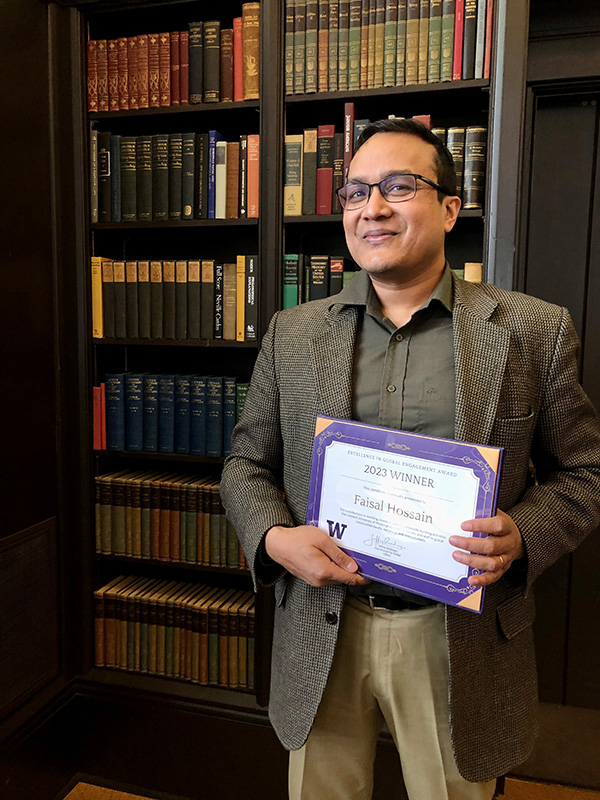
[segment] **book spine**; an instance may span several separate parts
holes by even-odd
[[[125,376],[125,450],[136,452],[142,451],[143,447],[143,383],[142,375],[138,374],[127,373]]]
[[[181,101],[180,92],[180,31],[172,31],[170,34],[170,105],[180,105]]]
[[[454,39],[453,64],[453,80],[461,80],[462,75],[463,55],[464,18],[465,4],[465,0],[455,0],[455,16]]]
[[[215,191],[216,169],[216,143],[224,138],[216,131],[212,129],[209,133],[208,144],[208,171],[207,175],[208,193],[208,202],[207,215],[208,219],[215,219]]]
[[[419,26],[420,22],[419,15],[420,7],[419,0],[407,0],[406,44],[405,85],[414,85],[418,83],[419,42]]]
[[[207,379],[203,376],[192,376],[190,380],[190,453],[193,455],[202,456],[206,456],[206,385]]]
[[[194,218],[194,181],[195,151],[195,140],[196,138],[194,133],[182,134],[182,195],[181,204],[182,208],[181,219],[190,220]]]
[[[331,256],[329,262],[329,295],[333,295],[338,293],[342,290],[343,286],[344,261],[343,257],[337,257]]]
[[[229,341],[235,341],[236,337],[236,306],[237,302],[236,295],[236,286],[237,280],[235,263],[225,263],[223,266],[223,339]]]
[[[127,334],[126,309],[126,293],[125,270],[125,264],[122,260],[113,262],[114,312],[114,322],[115,328],[114,332],[115,338],[126,338]]]
[[[247,218],[259,218],[259,163],[260,143],[258,134],[251,134],[247,136]]]
[[[97,223],[99,219],[98,177],[98,133],[93,127],[90,131],[90,222],[92,224]]]
[[[137,172],[136,167],[136,137],[124,136],[121,140],[121,190],[122,222],[133,222],[137,221],[137,183],[136,176]]]
[[[487,130],[484,126],[468,126],[465,133],[464,168],[463,191],[463,209],[483,209],[485,185]]]
[[[256,2],[249,2],[242,5],[242,35],[244,80],[244,100],[252,100],[259,99],[260,51],[260,4]]]
[[[175,261],[163,261],[163,338],[168,339],[175,339],[175,305],[176,301],[175,280]]]
[[[245,256],[239,254],[236,259],[236,341],[244,342],[245,334],[245,299],[246,267]]]
[[[137,60],[138,74],[137,80],[138,94],[138,108],[149,108],[149,63],[148,38],[147,34],[138,35],[137,50],[138,62]]]
[[[236,103],[244,100],[244,96],[243,77],[244,73],[243,54],[243,46],[242,17],[235,17],[233,20],[233,98]]]
[[[137,219],[140,221],[152,221],[152,137],[143,135],[136,137],[136,207]]]
[[[175,338],[179,340],[184,340],[188,338],[188,266],[187,261],[180,260],[175,263]]]
[[[220,33],[220,98],[221,102],[233,102],[234,96],[234,69],[233,38],[233,29],[222,29]]]
[[[156,375],[144,374],[143,379],[143,451],[148,452],[157,452],[158,448],[158,378]]]
[[[245,314],[244,341],[257,341],[258,337],[258,255],[247,255],[245,258],[245,274],[246,278],[245,305]]]
[[[302,161],[303,135],[290,134],[285,136],[284,151],[284,179],[283,202],[283,216],[297,216],[303,214],[302,199]]]
[[[110,135],[110,169],[111,173],[110,178],[110,220],[113,222],[122,222],[121,185],[121,135]]]
[[[306,21],[305,44],[305,93],[313,93],[317,91],[317,67],[318,45],[318,0],[306,0]]]
[[[285,5],[284,55],[285,94],[290,95],[294,93],[294,28],[295,0],[286,0]],[[234,21],[234,34],[235,32],[235,19]],[[242,98],[243,96],[243,83],[242,85]]]
[[[99,222],[111,222],[111,134],[108,132],[98,132],[97,136],[98,146],[98,218]]]
[[[333,155],[332,194],[332,213],[341,213],[342,209],[337,196],[337,189],[341,188],[344,182],[344,144],[345,134],[340,132],[334,134]]]
[[[361,5],[361,38],[360,61],[360,89],[368,88],[368,57],[369,35],[369,0],[362,0]]]
[[[247,217],[247,151],[247,135],[240,135],[239,168],[239,217],[243,218]]]
[[[213,331],[213,338],[216,340],[222,340],[223,336],[223,265],[216,262],[214,274],[214,286]]]
[[[338,45],[338,91],[344,91],[348,90],[348,57],[349,35],[349,22],[350,0],[339,0]]]
[[[129,110],[128,67],[128,58],[127,37],[121,37],[117,39],[117,54],[118,86],[119,110]]]
[[[139,338],[139,309],[138,286],[138,265],[136,261],[129,261],[125,263],[126,291],[126,330],[128,339],[132,339]]]
[[[309,293],[308,297],[309,301],[326,298],[329,294],[329,256],[314,255],[310,257],[310,272]]]
[[[170,34],[166,32],[159,34],[158,38],[159,54],[159,106],[164,107],[171,105],[171,67],[170,44]]]
[[[189,100],[191,104],[199,104],[203,102],[203,22],[191,22],[189,25]]]
[[[407,0],[398,0],[397,25],[396,60],[396,85],[403,85],[405,81],[406,53],[407,19]]]
[[[88,112],[94,112],[98,111],[98,83],[97,60],[97,40],[88,40],[87,45],[87,106]]]
[[[223,382],[223,453],[225,457],[231,454],[231,439],[234,427],[236,423],[236,378],[232,377],[224,377]]]
[[[114,288],[114,269],[112,261],[102,261],[102,301],[103,323],[103,335],[107,338],[114,338],[115,334],[115,311]]]
[[[168,177],[169,169],[169,134],[156,134],[152,136],[152,199],[153,221],[167,221],[169,212],[169,181]]]
[[[206,427],[206,440],[207,456],[212,457],[222,457],[223,427],[223,377],[209,376],[207,380],[206,409],[207,410]]]
[[[158,378],[158,452],[165,453],[174,453],[174,383],[175,379],[173,375],[160,375]]]
[[[328,48],[328,83],[329,91],[337,91],[338,87],[338,66],[339,44],[339,0],[329,0],[329,25]]]
[[[161,261],[152,261],[150,264],[150,317],[151,339],[163,339],[163,265]]]
[[[102,258],[91,256],[91,278],[92,300],[92,336],[95,338],[103,338],[104,334],[102,298]]]
[[[478,0],[465,0],[464,11],[463,50],[462,63],[462,80],[474,79],[475,74],[475,54],[477,27],[477,6]]]
[[[302,200],[301,204],[302,214],[307,215],[314,215],[316,212],[316,181],[317,159],[317,128],[305,129],[303,135],[302,181]]]
[[[418,83],[421,84],[427,83],[428,52],[429,42],[429,32],[430,0],[420,0],[419,5],[419,29],[418,52]]]
[[[149,78],[149,108],[160,107],[160,47],[158,34],[148,34],[148,41]]]
[[[196,260],[189,260],[188,265],[187,302],[187,320],[188,324],[187,331],[187,335],[189,339],[200,339],[200,314],[201,304],[200,281],[200,262]]]
[[[391,86],[395,85],[396,75],[396,57],[398,4],[397,0],[387,1],[385,8],[384,37],[384,53],[383,86]]]
[[[101,415],[102,411],[101,404],[101,386],[93,386],[93,450],[102,450],[102,430]],[[96,551],[99,552],[98,539],[96,541]],[[96,528],[97,537],[99,532],[97,521]]]
[[[454,44],[455,0],[443,0],[442,5],[441,55],[440,76],[440,81],[448,81],[452,80],[452,71]]]
[[[464,165],[465,135],[465,127],[449,127],[447,131],[447,147],[452,157],[454,165],[457,181],[456,186],[458,196],[462,198],[463,177]]]
[[[317,88],[319,92],[328,90],[329,62],[329,0],[318,0],[318,34],[317,57]]]
[[[353,102],[347,102],[344,106],[344,131],[343,178],[343,183],[347,182],[349,166],[353,156],[354,151],[353,142],[353,132],[355,117],[355,107]]]
[[[203,29],[203,54],[204,58],[203,75],[204,85],[203,98],[205,103],[212,103],[220,101],[220,21],[213,21],[204,22]]]
[[[226,219],[226,199],[227,177],[227,149],[228,143],[224,141],[217,141],[215,147],[215,208],[214,219]]]
[[[240,142],[228,142],[227,147],[226,184],[226,209],[225,216],[229,219],[237,218],[239,213],[239,184],[240,146]]]
[[[353,90],[360,88],[360,72],[361,38],[362,6],[362,0],[350,0],[349,7],[348,57],[348,89]]]
[[[97,40],[97,50],[96,54],[97,64],[97,111],[102,112],[109,111],[108,67],[108,52],[106,40]]]
[[[169,135],[168,187],[169,220],[180,220],[182,217],[182,191],[183,169],[183,135],[180,133],[174,133]]]
[[[306,10],[307,0],[295,0],[294,5],[295,12],[294,15],[294,94],[303,94],[305,91],[305,59],[306,37]]]
[[[119,89],[118,66],[118,41],[115,39],[107,41],[108,57],[108,77],[109,99],[109,111],[119,111]]]
[[[368,41],[367,74],[367,88],[374,88],[375,74],[375,50],[376,28],[376,0],[368,0],[369,9],[368,10]]]
[[[212,340],[214,337],[214,261],[210,260],[203,260],[201,263],[201,305],[200,328],[200,337],[205,340]]]
[[[138,36],[127,37],[128,56],[127,61],[127,78],[129,94],[129,108],[135,110],[139,108],[138,101],[139,97],[138,82]]]
[[[292,308],[298,304],[298,280],[299,276],[298,267],[298,254],[284,254],[283,259],[283,285],[282,308],[285,309]]]
[[[486,0],[478,0],[477,4],[476,19],[476,36],[474,62],[474,79],[483,79],[485,41],[486,27]]]
[[[190,376],[175,376],[174,391],[174,452],[181,454],[189,454],[190,450],[190,424],[191,420],[190,411]]]
[[[484,53],[483,76],[484,79],[490,79],[491,64],[493,45],[493,8],[494,4],[493,0],[487,0],[486,14],[485,37]]]
[[[180,104],[185,105],[189,104],[189,30],[180,31],[180,65],[179,78]]]
[[[331,205],[333,178],[333,146],[335,130],[333,125],[318,125],[317,152],[316,202],[317,204],[317,215],[331,214]]]
[[[196,134],[195,151],[194,201],[194,219],[206,219],[208,212],[208,133]]]
[[[124,374],[106,374],[105,379],[106,422],[107,450],[117,452],[122,452],[125,448],[125,399]]]
[[[385,22],[386,0],[376,0],[375,21],[375,60],[374,83],[374,88],[379,88],[383,86],[384,66],[385,30]]]
[[[442,18],[442,0],[430,0],[429,37],[428,65],[427,70],[427,79],[429,83],[439,82],[441,75],[441,40]]]

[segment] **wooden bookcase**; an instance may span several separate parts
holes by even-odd
[[[340,215],[284,218],[282,214],[284,135],[330,122],[343,132],[344,102],[354,101],[357,119],[431,114],[435,126],[484,123],[489,127],[485,211],[463,211],[448,241],[448,259],[460,266],[464,261],[484,261],[486,279],[512,289],[517,226],[518,184],[528,8],[521,0],[494,0],[495,32],[491,79],[303,95],[284,96],[284,0],[265,0],[261,5],[261,101],[209,104],[90,114],[86,113],[86,40],[160,30],[182,30],[193,19],[207,19],[213,12],[194,0],[133,0],[61,0],[51,13],[51,54],[54,106],[52,123],[58,143],[56,216],[62,220],[57,239],[59,308],[64,317],[59,346],[64,355],[62,408],[65,425],[60,481],[72,499],[64,506],[62,522],[66,572],[72,571],[66,599],[78,609],[70,615],[66,660],[81,682],[102,691],[102,686],[168,696],[172,702],[225,706],[265,717],[259,707],[268,701],[271,601],[269,592],[258,593],[255,699],[235,693],[168,680],[94,669],[92,589],[121,571],[251,587],[247,574],[95,556],[93,476],[111,465],[154,468],[159,462],[184,470],[220,470],[220,463],[180,456],[94,454],[91,448],[92,386],[102,372],[138,369],[244,375],[249,377],[258,350],[254,344],[109,340],[91,340],[91,255],[124,259],[232,257],[239,253],[259,253],[259,339],[265,331],[271,316],[281,305],[283,252],[346,253]],[[151,223],[89,223],[89,126],[122,134],[220,130],[227,139],[243,133],[260,133],[260,216],[258,221],[246,220]],[[224,23],[241,13],[241,0],[225,0],[216,13]]]

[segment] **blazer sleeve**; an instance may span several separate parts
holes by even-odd
[[[518,503],[507,511],[520,530],[526,549],[526,590],[540,573],[564,554],[573,550],[600,522],[600,425],[596,411],[577,380],[579,342],[567,310],[562,308],[562,315],[556,338],[553,356],[547,376],[531,450],[531,457],[536,470],[537,484],[527,489]]]
[[[285,502],[282,489],[283,449],[280,421],[279,390],[276,371],[274,346],[278,312],[271,321],[256,362],[243,412],[233,432],[230,456],[226,459],[221,479],[221,494],[228,518],[235,528],[247,558],[255,587],[259,583],[270,586],[284,573],[283,567],[270,560],[261,544],[266,532],[275,525],[294,526],[295,522]]]

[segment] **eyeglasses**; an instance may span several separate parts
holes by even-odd
[[[357,210],[368,204],[373,189],[376,185],[386,202],[395,203],[407,201],[415,197],[417,190],[417,180],[420,180],[442,193],[451,196],[453,193],[445,189],[435,182],[421,175],[409,173],[389,176],[376,183],[371,184],[361,183],[349,183],[336,190],[342,209],[351,210]]]

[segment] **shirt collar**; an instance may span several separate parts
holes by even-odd
[[[337,304],[344,306],[364,306],[368,312],[380,316],[379,303],[368,274],[362,268],[345,288],[339,293],[333,297],[329,308]],[[454,302],[454,294],[451,270],[447,261],[440,280],[431,294],[420,308],[427,308],[435,299],[441,304],[452,314]]]

